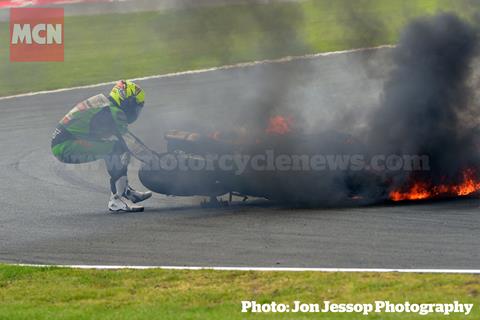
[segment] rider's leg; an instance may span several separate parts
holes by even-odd
[[[78,164],[90,162],[105,158],[105,156],[113,152],[115,144],[115,141],[95,141],[76,139],[72,139],[63,142],[52,147],[52,152],[59,161],[70,164]]]
[[[109,156],[105,157],[105,161],[108,172],[110,176],[110,185],[112,194],[109,203],[109,210],[116,212],[122,211],[127,212],[134,212],[143,211],[143,207],[135,204],[127,196],[127,192],[129,188],[128,183],[127,172],[130,159],[129,153],[123,151],[121,147],[117,144],[113,151]]]
[[[143,207],[135,205],[124,195],[128,189],[127,173],[127,169],[129,161],[129,157],[127,153],[123,151],[119,143],[115,141],[103,140],[96,141],[75,139],[77,140],[69,140],[52,147],[53,154],[62,162],[75,164],[86,163],[104,158],[110,178],[110,185],[112,193],[109,203],[109,209],[113,211],[142,211]]]
[[[143,192],[137,191],[132,188],[128,183],[127,174],[128,165],[130,161],[130,154],[125,152],[119,143],[115,148],[111,155],[106,159],[107,169],[111,177],[110,182],[111,189],[113,194],[117,194],[121,195],[134,203],[142,202],[142,201],[146,200],[152,196],[152,191]]]

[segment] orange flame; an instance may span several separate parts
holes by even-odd
[[[390,193],[390,199],[394,201],[415,200],[420,200],[446,196],[467,196],[480,190],[480,182],[475,179],[475,171],[471,169],[468,169],[463,172],[463,181],[458,185],[452,185],[444,184],[431,186],[431,184],[420,181],[415,182],[409,189],[408,191],[395,190]]]
[[[267,129],[264,131],[268,134],[275,134],[282,135],[291,132],[292,119],[289,117],[278,116],[270,117]]]

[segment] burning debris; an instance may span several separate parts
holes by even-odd
[[[390,191],[390,199],[394,201],[418,200],[465,196],[470,195],[480,190],[480,183],[477,179],[477,174],[474,169],[469,169],[463,172],[463,181],[457,185],[452,185],[444,184],[432,185],[431,183],[420,181],[415,181],[409,184],[409,189],[404,191],[400,190]]]
[[[461,196],[470,194],[480,189],[480,178],[476,169],[480,166],[479,151],[477,146],[479,113],[478,106],[473,101],[474,92],[469,83],[472,73],[472,63],[477,51],[478,44],[477,31],[469,24],[450,14],[443,14],[436,17],[414,21],[405,29],[398,46],[393,53],[395,68],[385,86],[383,102],[372,118],[370,140],[371,148],[384,153],[407,154],[424,154],[430,158],[430,170],[420,173],[414,172],[386,173],[391,182],[389,189],[390,199],[396,201],[435,198],[446,196]]]

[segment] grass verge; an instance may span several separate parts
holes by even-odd
[[[263,59],[393,43],[397,40],[400,31],[407,21],[415,16],[432,14],[441,11],[452,11],[465,15],[475,11],[475,0],[429,0],[415,1],[393,0],[308,0],[295,3],[280,3],[264,5],[236,5],[155,12],[109,15],[66,17],[65,36],[65,63],[9,63],[9,28],[7,23],[0,23],[0,37],[4,44],[0,49],[0,96],[25,92],[59,88],[157,74]]]
[[[272,272],[175,271],[161,270],[126,270],[110,271],[8,266],[0,266],[0,319],[247,319],[251,318],[300,319],[320,318],[325,319],[357,319],[364,316],[353,314],[245,314],[240,313],[242,300],[254,300],[261,302],[293,303],[296,299],[308,303],[321,303],[326,300],[338,303],[371,303],[377,300],[388,300],[394,303],[451,303],[455,300],[465,303],[476,303],[469,319],[480,319],[479,299],[480,275],[403,274],[393,273],[380,274],[368,273],[326,273],[304,272],[300,273]],[[434,315],[424,316],[409,314],[382,313],[369,315],[368,319],[437,319],[444,316]],[[448,319],[465,319],[465,315],[451,314]]]

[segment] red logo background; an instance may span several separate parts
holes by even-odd
[[[10,61],[15,62],[29,62],[52,61],[64,61],[64,8],[12,8],[10,11]],[[13,28],[14,24],[30,24],[32,29],[37,24],[62,24],[62,43],[60,44],[55,43],[46,45],[42,45],[34,43],[30,44],[22,43],[12,44]]]

